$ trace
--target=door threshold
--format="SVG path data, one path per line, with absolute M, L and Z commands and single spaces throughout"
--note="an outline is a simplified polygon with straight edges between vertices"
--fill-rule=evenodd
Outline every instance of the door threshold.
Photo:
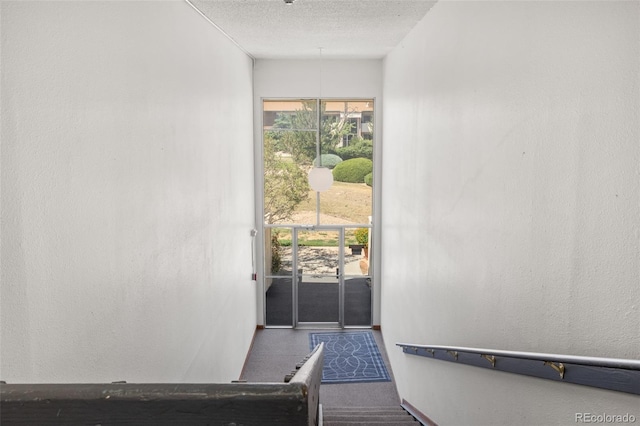
M 306 322 L 304 323 L 298 323 L 298 325 L 294 328 L 297 329 L 342 329 L 342 327 L 337 323 L 318 323 Z

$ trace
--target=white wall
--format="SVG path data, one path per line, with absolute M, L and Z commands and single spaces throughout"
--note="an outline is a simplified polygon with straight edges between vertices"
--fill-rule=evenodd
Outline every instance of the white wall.
M 119 380 L 134 382 L 225 382 L 238 377 L 255 328 L 255 284 L 251 282 L 251 249 L 249 233 L 254 220 L 251 60 L 184 2 L 2 2 L 2 329 L 1 378 L 9 382 L 101 382 Z
M 465 346 L 603 357 L 640 358 L 640 91 L 639 2 L 451 2 L 439 2 L 384 61 L 383 203 L 382 212 L 383 247 L 382 328 L 400 394 L 441 425 L 574 424 L 576 412 L 635 414 L 640 419 L 640 399 L 636 396 L 503 373 L 404 355 L 395 342 Z
M 254 104 L 256 155 L 255 169 L 261 171 L 263 167 L 262 158 L 262 99 L 297 98 L 371 98 L 375 99 L 374 159 L 380 158 L 381 134 L 382 129 L 381 125 L 382 61 L 378 59 L 358 60 L 340 60 L 336 59 L 312 60 L 292 60 L 258 59 L 255 64 L 254 73 Z M 380 324 L 380 309 L 379 272 L 379 262 L 375 264 L 375 254 L 371 261 L 374 277 L 373 324 Z M 379 163 L 376 159 L 374 166 L 374 193 L 373 220 L 375 225 L 380 206 L 376 201 L 380 199 L 378 174 Z M 257 291 L 258 303 L 258 324 L 264 324 L 264 292 L 262 288 Z M 262 193 L 259 192 L 258 208 L 256 212 L 256 223 L 262 223 Z M 256 173 L 256 188 L 263 188 L 263 180 L 262 173 Z M 377 227 L 373 238 L 374 244 L 372 253 L 377 253 Z M 258 245 L 260 252 L 257 258 L 261 259 L 264 252 L 264 243 Z M 264 276 L 264 265 L 260 264 L 259 276 Z M 260 238 L 263 239 L 263 233 L 259 233 Z

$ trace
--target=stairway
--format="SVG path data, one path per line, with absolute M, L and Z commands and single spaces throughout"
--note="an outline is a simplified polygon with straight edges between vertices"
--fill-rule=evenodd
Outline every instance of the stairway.
M 400 426 L 412 425 L 419 426 L 419 422 L 407 412 L 399 406 L 381 407 L 323 407 L 323 426 L 357 426 L 371 425 Z

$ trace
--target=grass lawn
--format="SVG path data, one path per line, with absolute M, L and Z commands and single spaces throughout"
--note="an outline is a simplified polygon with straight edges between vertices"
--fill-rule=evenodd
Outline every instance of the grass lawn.
M 298 242 L 300 246 L 315 247 L 337 247 L 339 244 L 337 233 L 329 235 L 325 232 L 324 236 L 321 231 L 307 231 L 303 234 L 298 236 Z M 291 232 L 287 229 L 279 229 L 279 240 L 282 247 L 287 247 L 291 246 Z M 353 230 L 347 229 L 345 232 L 345 246 L 357 244 Z
M 354 183 L 334 182 L 331 188 L 321 194 L 320 199 L 321 213 L 338 219 L 324 224 L 365 224 L 369 222 L 368 218 L 372 213 L 372 188 L 363 183 Z M 306 231 L 299 232 L 299 244 L 305 246 L 330 246 L 334 247 L 338 245 L 338 236 L 336 232 L 322 230 Z M 294 215 L 298 223 L 316 223 L 315 205 L 316 191 L 310 191 L 308 200 L 297 206 Z M 279 232 L 279 241 L 284 246 L 291 245 L 291 232 L 282 228 Z M 356 244 L 354 229 L 345 229 L 345 245 Z
M 363 183 L 356 183 L 334 182 L 330 189 L 320 194 L 320 209 L 321 213 L 345 220 L 354 223 L 368 223 L 368 216 L 372 216 L 372 188 Z M 297 206 L 296 213 L 301 212 L 309 212 L 315 214 L 315 209 L 316 191 L 310 191 L 308 200 Z

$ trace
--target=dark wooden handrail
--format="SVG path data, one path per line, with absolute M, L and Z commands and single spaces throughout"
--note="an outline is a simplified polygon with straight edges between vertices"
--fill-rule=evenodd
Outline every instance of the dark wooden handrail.
M 318 421 L 320 416 L 319 409 L 320 386 L 322 378 L 322 374 L 324 365 L 324 342 L 321 342 L 314 350 L 308 360 L 303 364 L 295 375 L 289 382 L 290 385 L 299 386 L 302 391 L 306 393 L 306 400 L 308 413 L 309 425 L 318 425 Z
M 318 421 L 319 389 L 323 364 L 323 345 L 318 345 L 311 356 L 289 383 L 175 384 L 144 384 L 124 383 L 102 384 L 0 384 L 0 407 L 3 425 L 95 425 L 126 424 L 149 425 L 200 425 L 204 424 L 283 425 L 316 426 Z

